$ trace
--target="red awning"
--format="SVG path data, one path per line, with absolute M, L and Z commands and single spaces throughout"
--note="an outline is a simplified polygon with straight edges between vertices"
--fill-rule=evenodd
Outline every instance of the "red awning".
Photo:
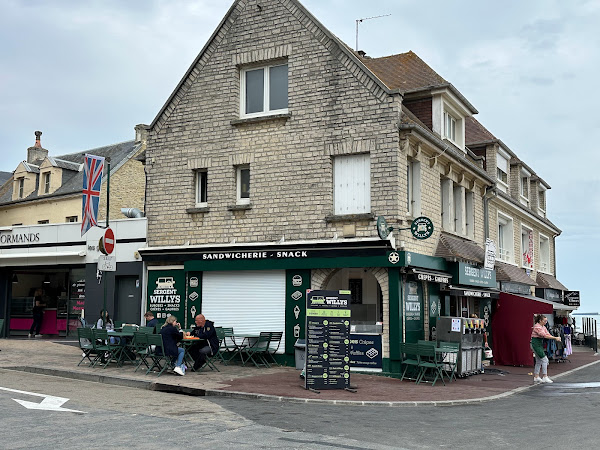
M 532 351 L 530 347 L 531 332 L 533 324 L 533 315 L 538 314 L 552 315 L 553 311 L 552 304 L 542 301 L 537 301 L 532 298 L 501 292 L 492 317 L 493 352 L 495 362 L 500 365 L 529 366 L 533 365 Z

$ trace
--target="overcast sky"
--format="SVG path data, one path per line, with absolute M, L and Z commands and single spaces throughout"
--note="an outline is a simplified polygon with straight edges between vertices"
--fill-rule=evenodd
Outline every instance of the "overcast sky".
M 454 86 L 480 111 L 476 118 L 511 149 L 553 188 L 548 192 L 548 216 L 563 232 L 557 239 L 557 278 L 571 290 L 582 290 L 582 312 L 600 311 L 595 260 L 599 252 L 600 205 L 598 169 L 600 165 L 598 110 L 598 74 L 600 70 L 600 0 L 506 0 L 499 2 L 476 0 L 420 0 L 302 0 L 303 5 L 332 32 L 354 48 L 356 19 L 391 14 L 359 24 L 359 47 L 373 57 L 413 51 Z M 13 171 L 35 139 L 34 130 L 43 130 L 42 143 L 52 156 L 79 151 L 133 139 L 135 124 L 151 122 L 231 5 L 233 0 L 20 0 L 0 1 L 0 171 Z

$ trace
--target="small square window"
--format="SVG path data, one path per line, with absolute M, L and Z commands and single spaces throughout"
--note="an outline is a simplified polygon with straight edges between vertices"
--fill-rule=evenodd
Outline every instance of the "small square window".
M 207 206 L 207 170 L 205 169 L 195 170 L 196 199 L 196 206 L 202 207 Z
M 236 171 L 237 198 L 236 200 L 237 204 L 250 204 L 250 165 L 240 165 L 242 166 L 237 166 Z
M 255 68 L 243 69 L 241 72 L 241 106 L 240 111 L 242 117 L 252 117 L 280 113 L 286 113 L 288 106 L 288 64 L 279 64 L 275 65 Z
M 78 220 L 78 216 L 67 216 L 66 218 L 66 222 L 71 223 L 77 222 Z

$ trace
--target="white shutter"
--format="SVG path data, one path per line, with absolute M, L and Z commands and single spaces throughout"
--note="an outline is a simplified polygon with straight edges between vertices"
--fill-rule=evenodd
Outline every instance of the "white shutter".
M 215 326 L 233 327 L 235 334 L 244 334 L 257 335 L 262 331 L 285 331 L 285 271 L 237 271 L 235 272 L 204 272 L 202 280 L 202 312 L 208 320 L 214 321 Z M 280 344 L 280 354 L 284 351 L 285 333 Z
M 502 154 L 498 153 L 496 154 L 497 160 L 497 167 L 507 174 L 508 174 L 509 170 L 508 169 L 508 161 Z
M 339 215 L 366 213 L 370 212 L 370 154 L 362 154 L 360 155 L 339 156 L 334 159 L 334 214 Z

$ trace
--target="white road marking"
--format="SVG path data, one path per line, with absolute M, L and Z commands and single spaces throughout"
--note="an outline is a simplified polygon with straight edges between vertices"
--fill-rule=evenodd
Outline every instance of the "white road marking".
M 66 398 L 58 397 L 44 394 L 40 394 L 26 391 L 17 390 L 8 388 L 0 387 L 0 389 L 9 392 L 22 394 L 39 397 L 43 397 L 42 402 L 38 403 L 12 398 L 12 399 L 28 409 L 33 409 L 54 411 L 69 412 L 86 413 L 81 411 L 61 407 L 70 399 Z

